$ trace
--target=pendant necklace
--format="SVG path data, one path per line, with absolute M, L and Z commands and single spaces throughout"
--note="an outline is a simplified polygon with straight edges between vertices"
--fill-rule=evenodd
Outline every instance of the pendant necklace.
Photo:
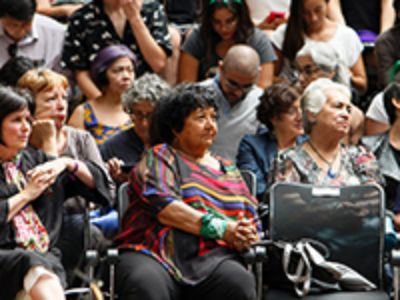
M 336 177 L 336 173 L 334 171 L 332 167 L 334 162 L 335 162 L 340 150 L 339 150 L 331 160 L 326 159 L 318 150 L 309 139 L 308 142 L 310 146 L 312 149 L 323 162 L 328 165 L 328 168 L 327 173 L 328 177 L 333 179 L 334 178 Z

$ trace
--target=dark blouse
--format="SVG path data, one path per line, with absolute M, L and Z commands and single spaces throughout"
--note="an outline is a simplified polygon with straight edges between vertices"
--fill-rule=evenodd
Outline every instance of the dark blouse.
M 105 11 L 101 0 L 93 0 L 74 13 L 69 22 L 66 34 L 64 48 L 62 55 L 62 67 L 74 70 L 88 70 L 96 55 L 101 49 L 113 44 L 126 44 L 135 54 L 137 59 L 136 74 L 139 76 L 148 71 L 152 71 L 150 67 L 144 59 L 131 28 L 128 22 L 126 22 L 122 39 L 116 32 L 112 22 Z M 141 14 L 146 25 L 157 44 L 163 48 L 168 56 L 172 53 L 167 24 L 167 19 L 162 6 L 156 0 L 143 4 Z
M 80 195 L 89 200 L 108 207 L 112 202 L 109 193 L 106 174 L 99 166 L 89 161 L 85 162 L 95 180 L 96 186 L 94 189 L 90 189 L 79 180 L 66 171 L 59 175 L 55 183 L 38 198 L 30 203 L 31 204 L 49 233 L 50 241 L 50 250 L 57 242 L 59 237 L 62 224 L 63 206 L 63 201 L 71 196 Z M 9 208 L 7 199 L 19 192 L 15 185 L 6 184 L 3 168 L 0 171 L 0 249 L 12 249 L 16 247 L 14 232 L 11 222 L 7 222 L 7 216 L 9 212 Z M 51 159 L 42 152 L 32 148 L 28 148 L 22 151 L 22 158 L 21 171 L 25 174 L 29 170 Z

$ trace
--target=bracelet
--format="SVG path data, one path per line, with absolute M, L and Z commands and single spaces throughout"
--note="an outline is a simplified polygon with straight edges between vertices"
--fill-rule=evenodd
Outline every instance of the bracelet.
M 211 239 L 222 239 L 224 235 L 228 225 L 228 223 L 226 220 L 216 217 L 211 214 L 204 214 L 201 218 L 202 225 L 200 231 L 200 235 L 206 238 Z
M 79 164 L 75 159 L 74 163 L 74 167 L 72 171 L 69 172 L 73 175 L 75 175 L 76 171 L 77 172 L 79 168 Z

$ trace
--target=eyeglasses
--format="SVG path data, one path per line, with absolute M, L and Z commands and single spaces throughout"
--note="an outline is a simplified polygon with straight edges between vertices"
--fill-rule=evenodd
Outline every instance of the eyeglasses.
M 134 110 L 131 110 L 127 113 L 130 114 L 135 120 L 139 121 L 150 120 L 152 115 L 152 112 L 146 113 Z
M 251 90 L 254 84 L 253 83 L 247 84 L 242 85 L 242 84 L 237 83 L 237 82 L 227 78 L 225 78 L 225 82 L 228 88 L 232 90 L 239 90 L 246 94 Z
M 309 64 L 302 67 L 298 66 L 297 68 L 300 74 L 304 75 L 308 77 L 312 76 L 314 74 L 319 71 L 323 71 L 322 70 L 319 66 L 310 64 Z
M 8 54 L 11 58 L 16 57 L 17 51 L 17 43 L 13 43 L 9 45 L 7 49 Z

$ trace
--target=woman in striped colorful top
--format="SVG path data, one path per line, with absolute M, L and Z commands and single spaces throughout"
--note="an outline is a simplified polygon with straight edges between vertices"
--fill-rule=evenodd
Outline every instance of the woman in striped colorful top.
M 131 202 L 124 216 L 121 231 L 116 240 L 122 253 L 117 268 L 117 290 L 122 299 L 176 299 L 182 296 L 188 299 L 241 299 L 255 299 L 255 284 L 253 276 L 242 264 L 239 254 L 259 238 L 260 225 L 257 221 L 257 201 L 250 193 L 237 168 L 232 162 L 223 160 L 210 154 L 208 150 L 217 135 L 217 108 L 214 100 L 215 94 L 208 88 L 193 84 L 186 84 L 176 88 L 160 101 L 153 115 L 151 135 L 153 147 L 148 150 L 131 175 L 130 195 Z

